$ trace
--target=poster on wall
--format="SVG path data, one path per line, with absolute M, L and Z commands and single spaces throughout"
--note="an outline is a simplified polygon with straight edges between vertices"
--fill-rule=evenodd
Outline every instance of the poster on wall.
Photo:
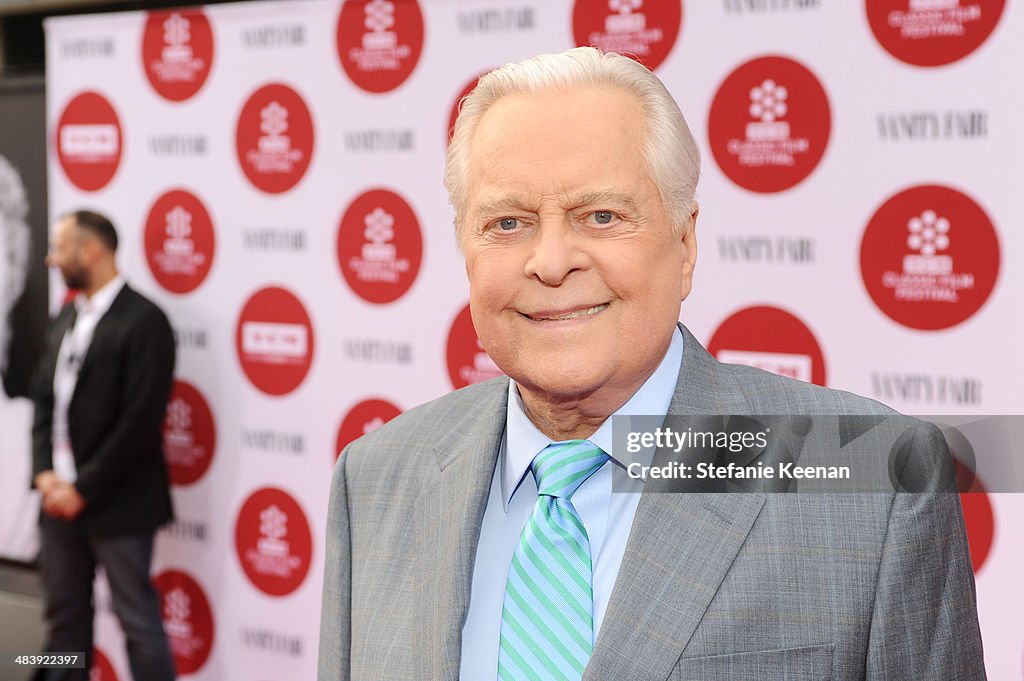
M 38 550 L 35 529 L 38 501 L 29 488 L 31 473 L 30 433 L 32 410 L 27 396 L 47 318 L 47 279 L 44 261 L 47 245 L 47 221 L 45 155 L 45 105 L 43 79 L 0 79 L 0 120 L 18 120 L 18 126 L 0 126 L 0 383 L 0 499 L 0 558 L 22 562 L 33 561 Z

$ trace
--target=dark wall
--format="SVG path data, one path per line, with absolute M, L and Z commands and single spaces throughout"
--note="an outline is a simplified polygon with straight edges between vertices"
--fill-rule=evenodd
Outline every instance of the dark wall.
M 31 228 L 30 264 L 26 286 L 11 315 L 12 337 L 7 365 L 3 378 L 4 391 L 10 396 L 26 396 L 30 376 L 35 364 L 48 316 L 48 281 L 44 259 L 47 251 L 48 227 L 46 180 L 45 83 L 41 77 L 0 79 L 0 154 L 17 169 L 25 188 L 28 201 L 28 221 Z

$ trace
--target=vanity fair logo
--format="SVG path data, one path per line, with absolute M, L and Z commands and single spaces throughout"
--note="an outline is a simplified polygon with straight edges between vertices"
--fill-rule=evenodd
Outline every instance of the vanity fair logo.
M 682 0 L 576 0 L 572 17 L 574 37 L 577 45 L 597 47 L 604 52 L 618 52 L 635 59 L 653 70 L 662 64 L 676 43 L 682 22 Z
M 458 314 L 451 325 L 447 341 L 447 363 L 449 375 L 453 387 L 457 389 L 503 375 L 503 373 L 491 359 L 480 343 L 472 321 L 468 303 Z
M 345 447 L 360 437 L 376 430 L 403 412 L 391 402 L 378 398 L 364 400 L 352 407 L 342 420 L 338 432 L 332 461 L 336 460 Z
M 980 47 L 992 33 L 1004 10 L 1005 0 L 864 0 L 870 27 L 880 45 L 894 57 L 909 64 L 924 67 L 942 66 L 962 59 Z
M 791 188 L 809 176 L 821 159 L 827 146 L 830 133 L 830 111 L 827 97 L 819 81 L 806 67 L 786 57 L 766 56 L 746 62 L 731 73 L 718 89 L 709 112 L 708 129 L 712 153 L 723 173 L 739 186 L 754 192 L 769 193 Z
M 204 205 L 197 196 L 183 189 L 176 189 L 167 192 L 156 200 L 150 210 L 146 221 L 144 241 L 146 259 L 151 272 L 158 283 L 169 292 L 180 294 L 191 292 L 200 286 L 210 271 L 215 251 L 215 239 L 212 221 Z
M 209 601 L 200 585 L 189 575 L 182 571 L 172 569 L 162 572 L 152 580 L 159 594 L 164 628 L 169 642 L 176 669 L 179 675 L 193 674 L 202 668 L 209 656 L 214 641 L 214 620 Z
M 96 191 L 106 187 L 117 171 L 122 153 L 122 130 L 118 115 L 109 101 L 102 95 L 93 91 L 86 91 L 78 94 L 68 102 L 58 120 L 55 139 L 59 162 L 68 180 L 78 188 L 85 191 Z
M 338 261 L 346 283 L 362 299 L 375 304 L 391 303 L 403 296 L 416 280 L 422 260 L 423 243 L 418 219 L 409 204 L 395 192 L 385 189 L 372 189 L 361 194 L 348 206 L 340 223 L 336 244 Z
M 734 313 L 721 323 L 708 344 L 708 349 L 719 361 L 756 367 L 783 376 L 824 386 L 826 382 L 826 370 L 822 351 L 818 342 L 806 324 L 789 312 L 772 306 L 752 306 Z
M 346 0 L 339 15 L 336 32 L 337 51 L 344 70 L 353 83 L 362 89 L 372 93 L 384 93 L 399 87 L 411 74 L 419 61 L 424 39 L 424 26 L 422 14 L 417 0 Z
M 294 294 L 283 288 L 271 286 L 258 291 L 249 298 L 240 313 L 236 329 L 236 349 L 244 373 L 256 388 L 270 395 L 280 396 L 295 390 L 304 380 L 311 366 L 314 350 L 314 334 L 310 318 L 303 304 Z
M 273 194 L 282 193 L 294 187 L 303 177 L 311 161 L 314 145 L 314 127 L 309 110 L 303 99 L 293 88 L 281 83 L 272 83 L 261 87 L 248 98 L 239 116 L 236 131 L 236 146 L 238 159 L 245 175 L 253 185 L 262 191 Z
M 312 559 L 312 542 L 310 528 L 304 512 L 292 496 L 280 489 L 267 487 L 253 492 L 244 503 L 238 515 L 235 530 L 235 541 L 238 558 L 247 577 L 258 590 L 273 596 L 282 596 L 292 593 L 303 583 Z
M 213 417 L 207 401 L 195 386 L 177 378 L 173 384 L 164 423 L 163 436 L 165 456 L 172 484 L 181 486 L 190 485 L 202 478 L 211 464 L 215 452 L 216 432 Z
M 142 58 L 145 72 L 150 83 L 158 94 L 171 101 L 183 101 L 197 93 L 206 81 L 212 64 L 214 49 L 213 35 L 209 21 L 201 10 L 178 10 L 170 12 L 153 12 L 148 15 L 144 30 L 142 49 Z
M 879 207 L 865 229 L 860 252 L 861 273 L 868 293 L 881 311 L 896 322 L 913 329 L 936 330 L 952 327 L 969 319 L 985 304 L 994 288 L 1000 270 L 1000 248 L 994 225 L 982 207 L 973 199 L 953 188 L 936 185 L 922 185 L 898 192 Z

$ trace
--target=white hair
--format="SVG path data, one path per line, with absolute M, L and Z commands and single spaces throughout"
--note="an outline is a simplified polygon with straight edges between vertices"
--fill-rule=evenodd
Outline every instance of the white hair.
M 552 90 L 591 87 L 617 87 L 635 96 L 646 115 L 646 136 L 642 148 L 649 173 L 677 230 L 682 228 L 695 206 L 694 197 L 700 169 L 699 149 L 677 104 L 662 82 L 647 68 L 630 58 L 614 53 L 603 53 L 594 47 L 578 47 L 561 53 L 540 55 L 518 63 L 509 63 L 481 77 L 477 85 L 461 102 L 446 160 L 445 183 L 454 212 L 456 231 L 461 231 L 469 170 L 470 144 L 479 121 L 490 107 L 504 96 L 519 94 L 534 94 Z

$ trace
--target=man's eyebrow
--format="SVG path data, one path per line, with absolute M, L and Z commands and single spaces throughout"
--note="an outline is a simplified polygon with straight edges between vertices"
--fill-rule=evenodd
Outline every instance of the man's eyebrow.
M 476 206 L 476 212 L 479 214 L 488 215 L 505 211 L 514 210 L 523 210 L 525 203 L 522 199 L 514 196 L 504 197 L 506 198 L 485 200 Z
M 632 210 L 636 210 L 638 206 L 635 200 L 628 195 L 613 191 L 596 191 L 575 195 L 569 195 L 567 199 L 571 207 L 601 205 L 617 206 L 626 208 Z

